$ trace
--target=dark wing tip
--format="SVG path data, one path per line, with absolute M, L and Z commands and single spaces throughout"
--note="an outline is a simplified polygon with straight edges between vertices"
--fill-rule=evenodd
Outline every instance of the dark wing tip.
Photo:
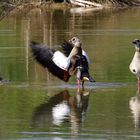
M 31 41 L 30 46 L 38 45 L 39 43 L 35 41 Z
M 94 78 L 90 76 L 89 79 L 90 82 L 96 82 Z
M 73 48 L 73 45 L 68 41 L 64 40 L 63 44 L 61 45 L 63 52 L 66 56 L 68 56 Z

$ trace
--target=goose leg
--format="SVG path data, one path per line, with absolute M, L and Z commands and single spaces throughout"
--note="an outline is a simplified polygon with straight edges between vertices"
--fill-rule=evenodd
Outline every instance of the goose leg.
M 81 83 L 79 79 L 77 79 L 77 84 L 78 88 L 77 86 L 78 89 L 76 90 L 80 91 L 80 85 Z
M 84 79 L 82 82 L 82 90 L 84 90 Z

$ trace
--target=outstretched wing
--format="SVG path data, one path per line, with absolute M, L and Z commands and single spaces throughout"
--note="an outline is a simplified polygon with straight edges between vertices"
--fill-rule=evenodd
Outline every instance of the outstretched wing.
M 57 52 L 55 50 L 51 49 L 46 46 L 44 46 L 35 42 L 32 42 L 30 46 L 34 57 L 36 61 L 40 63 L 43 67 L 48 69 L 53 75 L 66 82 L 69 80 L 70 76 L 68 71 L 64 69 L 63 69 L 58 65 L 54 62 L 54 56 L 57 57 L 57 55 L 53 55 Z M 56 60 L 58 59 L 56 58 L 55 58 Z
M 64 55 L 68 57 L 70 53 L 73 48 L 73 45 L 69 42 L 65 40 L 61 47 L 62 47 L 63 53 L 66 54 Z
M 44 46 L 36 42 L 31 42 L 31 45 L 30 46 L 32 50 L 33 55 L 35 59 L 36 60 L 45 68 L 49 68 L 50 64 L 51 66 L 52 61 L 53 60 L 51 60 L 55 51 L 56 50 L 53 50 L 49 48 L 46 46 Z

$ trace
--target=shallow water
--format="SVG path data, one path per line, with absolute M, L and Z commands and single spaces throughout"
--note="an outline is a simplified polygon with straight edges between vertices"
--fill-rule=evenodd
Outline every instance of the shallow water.
M 61 140 L 70 139 L 105 140 L 109 139 L 126 140 L 136 140 L 140 139 L 140 100 L 139 96 L 137 93 L 136 77 L 131 74 L 128 68 L 134 53 L 134 48 L 131 42 L 140 35 L 140 19 L 138 18 L 140 15 L 140 9 L 106 10 L 100 10 L 96 11 L 92 9 L 85 9 L 81 11 L 81 7 L 77 9 L 48 11 L 37 9 L 31 11 L 26 14 L 10 15 L 4 18 L 0 23 L 0 76 L 9 81 L 1 85 L 0 86 L 0 139 L 39 140 Z M 53 48 L 56 45 L 61 45 L 64 39 L 69 39 L 73 36 L 77 36 L 82 40 L 84 49 L 89 55 L 91 63 L 90 66 L 90 72 L 97 82 L 93 83 L 86 82 L 84 91 L 78 91 L 74 77 L 73 76 L 67 84 L 54 77 L 33 60 L 30 50 L 29 45 L 32 40 L 44 43 Z

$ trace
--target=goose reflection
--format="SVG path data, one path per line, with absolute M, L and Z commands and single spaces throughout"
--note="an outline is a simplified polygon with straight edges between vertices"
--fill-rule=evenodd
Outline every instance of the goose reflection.
M 88 107 L 89 96 L 89 92 L 84 90 L 80 91 L 79 91 L 75 94 L 74 92 L 74 96 L 69 94 L 69 90 L 65 90 L 55 95 L 48 100 L 47 103 L 42 104 L 36 108 L 33 114 L 32 123 L 33 121 L 32 127 L 52 127 L 53 125 L 57 126 L 68 125 L 66 124 L 70 125 L 70 127 L 73 133 L 78 133 L 80 128 L 80 126 L 86 115 L 86 114 Z
M 136 96 L 132 97 L 131 98 L 129 102 L 129 104 L 131 111 L 133 115 L 134 122 L 135 126 L 136 129 L 140 129 L 140 93 L 138 92 L 140 92 L 138 89 Z

